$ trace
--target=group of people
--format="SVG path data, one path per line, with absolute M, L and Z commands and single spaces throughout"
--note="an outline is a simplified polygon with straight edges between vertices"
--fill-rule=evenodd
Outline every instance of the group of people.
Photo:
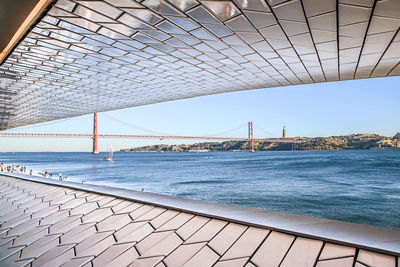
M 53 174 L 49 172 L 46 170 L 47 171 L 42 171 L 41 176 L 45 178 L 53 178 Z M 67 180 L 67 177 L 63 177 L 61 172 L 59 172 L 58 177 L 59 180 Z
M 15 165 L 17 166 L 11 165 L 5 165 L 2 161 L 0 164 L 0 168 L 1 172 L 7 172 L 11 173 L 16 172 L 20 173 L 27 174 L 27 170 L 25 166 Z M 41 173 L 41 177 L 48 178 L 53 178 L 53 174 L 47 171 L 48 170 L 43 170 Z M 67 177 L 63 177 L 61 172 L 59 172 L 58 177 L 59 180 L 67 180 Z M 38 175 L 34 173 L 33 173 L 32 169 L 30 169 L 29 174 L 30 175 Z
M 43 170 L 41 174 L 42 177 L 47 178 L 53 178 L 53 174 L 51 173 L 46 170 L 46 171 Z
M 2 161 L 0 164 L 0 168 L 1 172 L 11 172 L 11 173 L 15 172 L 26 173 L 26 168 L 25 166 L 21 166 L 17 165 L 16 166 L 12 165 L 5 165 Z

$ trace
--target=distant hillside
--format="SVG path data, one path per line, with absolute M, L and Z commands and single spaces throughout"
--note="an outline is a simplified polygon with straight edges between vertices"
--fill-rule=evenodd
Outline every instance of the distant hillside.
M 388 138 L 389 137 L 382 136 L 375 134 L 352 134 L 354 135 L 338 136 L 326 137 L 306 138 L 302 138 L 305 142 L 299 145 L 299 150 L 332 150 L 355 149 L 364 149 L 379 148 L 379 142 Z M 391 147 L 389 144 L 387 148 Z M 395 148 L 395 146 L 392 147 Z
M 334 150 L 357 149 L 367 149 L 380 148 L 385 149 L 396 148 L 396 142 L 391 138 L 374 134 L 354 134 L 343 136 L 319 137 L 314 138 L 304 137 L 300 137 L 297 139 L 303 141 L 303 143 L 297 144 L 297 150 Z M 163 145 L 165 144 L 147 146 L 128 149 L 122 149 L 121 152 L 195 152 L 218 151 L 244 151 L 248 150 L 248 141 L 227 141 L 225 142 L 207 142 L 188 145 Z M 255 142 L 253 147 L 257 151 L 279 151 L 292 150 L 292 145 L 283 143 Z

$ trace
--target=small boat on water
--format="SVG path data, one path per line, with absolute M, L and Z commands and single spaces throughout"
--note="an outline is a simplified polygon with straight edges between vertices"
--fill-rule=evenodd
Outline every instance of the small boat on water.
M 112 146 L 110 146 L 110 150 L 107 156 L 104 157 L 103 160 L 108 161 L 113 161 L 113 151 Z

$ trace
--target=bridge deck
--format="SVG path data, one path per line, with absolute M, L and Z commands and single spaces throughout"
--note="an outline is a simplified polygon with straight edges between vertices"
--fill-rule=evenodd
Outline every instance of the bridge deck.
M 247 208 L 196 201 L 137 191 L 37 178 L 24 175 L 0 175 L 0 266 L 184 266 L 316 266 L 320 267 L 333 266 L 400 266 L 400 231 L 342 222 Z
M 98 138 L 121 139 L 154 139 L 177 140 L 198 140 L 227 141 L 249 141 L 249 138 L 235 137 L 204 136 L 186 136 L 164 135 L 147 135 L 125 134 L 98 134 L 97 136 Z M 93 138 L 94 134 L 79 134 L 57 133 L 22 133 L 0 132 L 0 138 Z M 301 143 L 305 141 L 294 138 L 254 138 L 254 141 L 259 142 L 284 143 Z

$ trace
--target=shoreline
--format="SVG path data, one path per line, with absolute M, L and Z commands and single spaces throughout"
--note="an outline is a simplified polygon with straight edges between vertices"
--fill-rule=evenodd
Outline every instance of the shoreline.
M 46 171 L 40 171 L 33 169 L 29 169 L 29 171 L 21 171 L 20 167 L 21 168 L 25 168 L 25 166 L 13 165 L 8 165 L 3 163 L 0 164 L 1 165 L 5 165 L 0 167 L 0 175 L 9 175 L 18 174 L 25 175 L 31 177 L 35 177 L 40 178 L 45 180 L 43 181 L 49 180 L 62 181 L 66 181 L 75 183 L 79 184 L 79 182 L 75 181 L 70 181 L 68 177 L 54 177 L 46 175 L 43 175 L 43 172 L 48 172 Z M 83 180 L 81 180 L 80 184 L 90 184 L 100 186 L 104 186 L 103 184 L 94 182 L 90 182 Z M 10 167 L 11 172 L 6 169 L 9 169 L 6 167 Z M 44 152 L 42 153 L 46 153 L 48 152 Z M 40 153 L 42 152 L 37 152 Z
M 339 150 L 370 149 L 400 149 L 400 141 L 398 135 L 391 137 L 382 136 L 375 134 L 352 134 L 341 136 L 319 137 L 312 138 L 308 137 L 301 137 L 289 138 L 287 142 L 258 141 L 254 140 L 254 144 L 249 140 L 214 142 L 199 142 L 191 144 L 181 144 L 177 145 L 161 144 L 150 145 L 118 150 L 121 152 L 193 152 L 230 151 L 249 151 L 249 145 L 252 144 L 252 150 L 257 151 L 290 151 L 297 150 L 301 151 L 316 150 Z M 294 142 L 289 142 L 290 139 Z
M 253 152 L 280 152 L 301 151 L 305 151 L 303 152 L 310 151 L 354 151 L 361 150 L 359 151 L 374 150 L 400 150 L 400 148 L 368 148 L 364 149 L 360 148 L 348 148 L 346 149 L 323 149 L 291 150 L 256 150 Z M 121 151 L 125 149 L 123 149 L 118 151 L 114 151 L 113 153 L 172 153 L 184 152 L 187 153 L 196 153 L 219 152 L 249 152 L 249 150 L 227 150 L 225 151 L 221 150 L 199 151 L 191 150 L 193 151 Z M 34 153 L 75 153 L 94 154 L 90 151 L 28 151 L 30 152 L 22 151 L 16 151 L 14 152 L 0 152 L 0 154 L 14 154 L 21 153 L 25 154 Z M 106 154 L 108 151 L 103 151 L 96 155 Z
M 366 149 L 354 148 L 350 148 L 346 149 L 318 149 L 296 150 L 256 150 L 252 151 L 246 150 L 229 150 L 223 151 L 223 150 L 195 151 L 196 150 L 188 151 L 122 151 L 122 150 L 114 152 L 115 153 L 198 153 L 219 152 L 270 152 L 279 152 L 300 151 L 351 151 L 362 150 L 360 151 L 367 150 L 399 150 L 400 152 L 400 149 L 396 148 L 370 148 Z M 41 152 L 32 152 L 35 153 L 43 153 Z M 59 152 L 62 153 L 69 153 L 67 152 Z M 81 153 L 79 152 L 71 152 L 74 153 Z M 42 152 L 45 153 L 47 152 Z

